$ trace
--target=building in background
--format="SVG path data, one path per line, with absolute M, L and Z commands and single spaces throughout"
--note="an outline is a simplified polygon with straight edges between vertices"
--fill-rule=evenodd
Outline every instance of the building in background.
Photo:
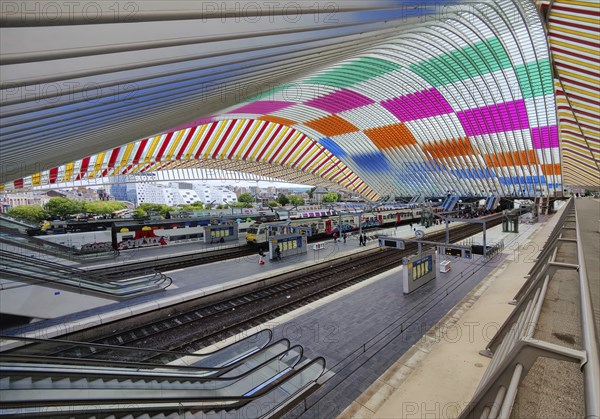
M 194 191 L 196 191 L 199 197 L 201 202 L 206 203 L 204 204 L 214 202 L 214 204 L 230 204 L 238 202 L 236 193 L 232 191 L 225 187 L 219 186 L 215 186 L 204 184 L 194 184 Z

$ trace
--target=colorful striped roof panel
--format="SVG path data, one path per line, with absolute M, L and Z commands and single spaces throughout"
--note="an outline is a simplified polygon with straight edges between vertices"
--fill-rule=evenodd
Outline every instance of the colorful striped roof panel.
M 410 24 L 390 12 L 389 18 L 396 26 L 365 30 L 359 41 L 330 43 L 329 39 L 304 39 L 303 46 L 314 42 L 317 53 L 277 59 L 275 40 L 255 64 L 248 54 L 243 70 L 239 65 L 219 66 L 217 59 L 206 67 L 184 71 L 168 95 L 161 95 L 164 74 L 148 76 L 156 85 L 139 82 L 139 112 L 162 100 L 163 110 L 184 109 L 184 96 L 197 113 L 186 122 L 173 119 L 175 128 L 122 145 L 99 148 L 95 152 L 29 176 L 20 176 L 8 187 L 25 187 L 81 179 L 181 168 L 218 166 L 225 169 L 249 170 L 257 174 L 345 189 L 372 199 L 384 196 L 440 195 L 451 189 L 462 195 L 496 193 L 511 196 L 563 193 L 563 184 L 595 184 L 600 150 L 597 117 L 592 109 L 599 104 L 597 71 L 598 11 L 588 2 L 555 2 L 549 15 L 551 58 L 543 23 L 534 3 L 506 0 L 488 2 L 444 4 L 443 13 L 431 19 L 410 19 Z M 35 128 L 35 123 L 20 117 L 18 108 L 7 108 L 9 119 L 3 135 L 12 148 L 20 135 L 30 135 L 24 144 L 43 143 L 52 151 L 58 146 L 49 139 L 64 133 L 63 148 L 82 125 L 75 119 L 72 127 L 49 121 L 45 134 Z M 121 114 L 102 113 L 113 105 L 101 99 L 92 117 L 86 116 L 89 129 L 100 130 L 106 118 L 113 117 L 115 126 L 145 121 L 141 113 L 133 120 L 126 101 L 119 101 Z M 265 85 L 259 83 L 268 75 L 276 80 Z M 551 62 L 557 68 L 558 80 L 553 80 Z M 73 149 L 77 154 L 94 146 L 88 145 Z M 87 112 L 84 105 L 77 110 L 61 109 L 65 112 Z M 106 144 L 113 139 L 108 128 L 105 133 Z M 372 15 L 361 11 L 361 20 Z

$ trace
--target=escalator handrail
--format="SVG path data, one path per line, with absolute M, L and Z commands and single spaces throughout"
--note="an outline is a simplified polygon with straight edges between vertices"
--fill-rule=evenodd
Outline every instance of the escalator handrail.
M 177 374 L 169 372 L 163 372 L 152 369 L 133 369 L 125 368 L 121 369 L 100 367 L 79 368 L 70 370 L 66 365 L 46 364 L 0 364 L 0 370 L 3 376 L 26 377 L 36 376 L 69 378 L 74 377 L 93 379 L 117 379 L 125 377 L 130 380 L 164 381 L 173 380 L 183 380 L 192 382 L 200 382 L 213 381 L 233 384 L 243 378 L 248 377 L 275 360 L 292 351 L 298 352 L 293 363 L 287 367 L 294 368 L 303 358 L 303 347 L 299 345 L 294 345 L 277 353 L 240 375 L 229 377 L 218 377 L 198 375 L 198 371 Z
M 213 355 L 225 349 L 255 337 L 266 332 L 268 335 L 268 339 L 263 347 L 267 346 L 271 341 L 273 337 L 273 333 L 271 329 L 263 329 L 250 335 L 239 341 L 234 342 L 228 345 L 213 351 L 201 354 L 196 354 L 192 353 L 152 349 L 148 348 L 136 348 L 124 346 L 105 344 L 100 344 L 85 342 L 74 341 L 63 339 L 48 339 L 17 336 L 0 335 L 0 339 L 23 341 L 33 343 L 56 343 L 73 344 L 70 349 L 81 346 L 88 347 L 99 347 L 109 349 L 126 350 L 130 349 L 140 352 L 149 352 L 162 354 L 177 355 L 196 357 L 205 357 Z M 61 359 L 54 357 L 50 357 L 54 359 Z M 284 338 L 283 340 L 290 341 Z

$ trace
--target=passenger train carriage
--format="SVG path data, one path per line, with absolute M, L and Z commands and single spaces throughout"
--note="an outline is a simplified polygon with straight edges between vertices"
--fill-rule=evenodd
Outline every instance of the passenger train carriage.
M 415 208 L 413 209 L 403 209 L 387 210 L 359 213 L 336 214 L 333 212 L 328 215 L 319 217 L 303 218 L 291 218 L 286 221 L 270 223 L 269 222 L 257 223 L 251 224 L 246 233 L 246 237 L 247 243 L 255 245 L 263 245 L 267 243 L 269 238 L 278 234 L 287 233 L 286 226 L 293 226 L 306 227 L 310 228 L 311 236 L 326 238 L 337 231 L 338 233 L 356 231 L 363 228 L 391 226 L 415 222 L 420 220 L 422 212 L 422 208 Z M 442 210 L 435 207 L 431 209 L 436 213 Z

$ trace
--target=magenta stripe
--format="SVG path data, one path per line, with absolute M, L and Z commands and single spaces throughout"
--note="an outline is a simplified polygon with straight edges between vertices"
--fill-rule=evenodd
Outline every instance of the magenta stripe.
M 380 104 L 395 115 L 399 120 L 403 122 L 451 113 L 454 112 L 451 106 L 437 89 L 433 88 L 418 92 L 384 101 Z
M 484 107 L 471 109 L 464 111 L 457 112 L 457 116 L 461 123 L 467 135 L 470 136 L 523 129 L 529 128 L 529 124 L 525 105 L 523 100 L 496 104 Z
M 265 115 L 279 110 L 291 106 L 295 104 L 291 102 L 281 101 L 258 101 L 249 103 L 226 113 L 235 113 L 258 114 Z
M 555 148 L 559 147 L 558 130 L 556 124 L 551 126 L 547 126 L 535 127 L 530 129 L 532 137 L 533 146 L 535 149 L 550 148 Z
M 375 103 L 372 99 L 355 92 L 346 89 L 342 89 L 335 92 L 309 101 L 304 103 L 305 105 L 313 107 L 332 113 L 338 113 L 347 110 Z

